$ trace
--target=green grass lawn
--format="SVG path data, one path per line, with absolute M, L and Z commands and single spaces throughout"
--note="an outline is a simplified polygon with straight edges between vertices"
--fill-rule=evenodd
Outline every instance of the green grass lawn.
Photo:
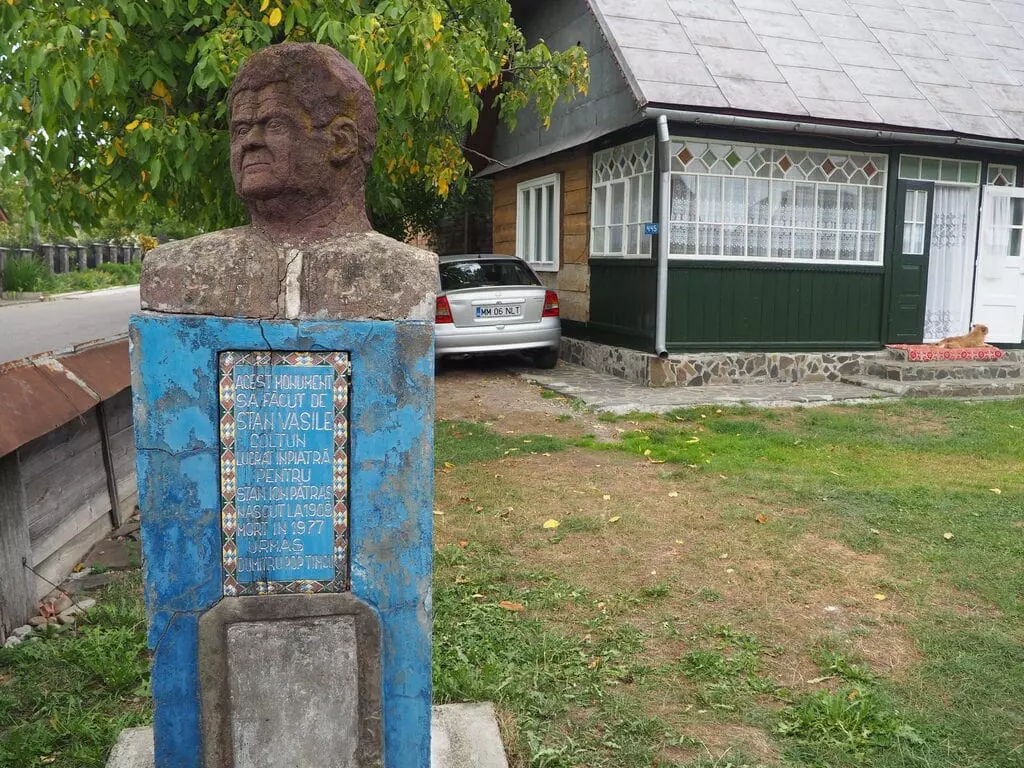
M 519 768 L 811 766 L 901 768 L 1007 768 L 1024 765 L 1024 567 L 1024 401 L 981 402 L 899 401 L 866 406 L 769 411 L 707 408 L 609 420 L 617 439 L 513 434 L 489 424 L 438 421 L 436 432 L 434 695 L 437 702 L 495 700 L 511 764 Z M 118 729 L 148 719 L 144 636 L 135 575 L 111 591 L 84 627 L 0 653 L 0 766 L 101 766 Z M 581 413 L 567 407 L 567 430 Z

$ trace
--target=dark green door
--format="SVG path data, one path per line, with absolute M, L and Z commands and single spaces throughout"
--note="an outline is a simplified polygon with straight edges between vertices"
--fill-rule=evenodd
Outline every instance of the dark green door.
M 920 343 L 923 339 L 924 320 L 934 187 L 932 182 L 900 180 L 898 184 L 895 218 L 896 234 L 891 267 L 891 281 L 889 317 L 886 339 L 887 343 Z

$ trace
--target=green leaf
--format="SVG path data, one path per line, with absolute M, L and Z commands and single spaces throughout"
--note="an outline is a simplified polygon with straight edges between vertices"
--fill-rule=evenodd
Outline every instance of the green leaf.
M 65 101 L 68 107 L 74 109 L 76 105 L 78 91 L 77 84 L 70 80 L 65 80 L 62 86 L 62 93 Z

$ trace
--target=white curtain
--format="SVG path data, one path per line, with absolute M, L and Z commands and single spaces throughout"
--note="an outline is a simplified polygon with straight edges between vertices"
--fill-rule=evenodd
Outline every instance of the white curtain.
M 969 328 L 975 246 L 978 187 L 946 186 L 936 184 L 933 209 L 924 331 L 924 341 L 936 341 L 946 336 L 964 334 Z

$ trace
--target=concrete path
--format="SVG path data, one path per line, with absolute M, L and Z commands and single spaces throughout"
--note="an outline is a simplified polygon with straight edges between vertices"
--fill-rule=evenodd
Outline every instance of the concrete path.
M 537 370 L 523 371 L 520 376 L 561 394 L 579 398 L 596 410 L 619 414 L 634 412 L 663 413 L 674 409 L 707 405 L 729 406 L 746 405 L 759 407 L 813 406 L 830 404 L 875 402 L 897 396 L 852 385 L 837 383 L 787 383 L 732 385 L 713 385 L 698 387 L 647 388 L 632 384 L 612 375 L 598 373 L 576 365 L 562 363 L 550 372 Z
M 41 353 L 65 350 L 82 343 L 126 335 L 129 315 L 139 310 L 139 287 L 135 285 L 55 297 L 46 301 L 12 304 L 0 306 L 0 364 Z

